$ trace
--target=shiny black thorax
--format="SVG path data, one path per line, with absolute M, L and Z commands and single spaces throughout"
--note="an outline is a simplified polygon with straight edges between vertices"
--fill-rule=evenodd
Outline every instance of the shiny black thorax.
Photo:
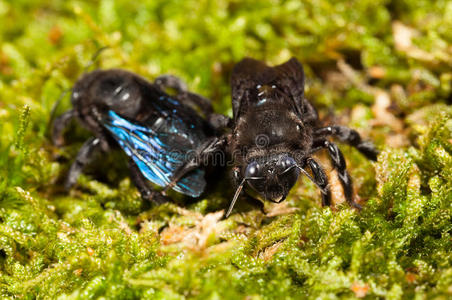
M 249 106 L 249 109 L 241 114 L 234 131 L 233 147 L 232 151 L 239 151 L 243 153 L 243 159 L 248 160 L 256 156 L 265 155 L 269 155 L 286 151 L 297 151 L 302 152 L 308 150 L 312 145 L 312 128 L 305 126 L 299 116 L 292 109 L 289 105 L 281 103 L 281 99 L 268 99 L 265 104 Z
M 160 132 L 167 131 L 174 140 L 174 145 L 180 145 L 182 150 L 185 146 L 187 150 L 192 149 L 201 143 L 207 136 L 213 134 L 213 130 L 209 125 L 194 109 L 175 100 L 157 86 L 151 83 L 137 75 L 127 71 L 116 69 L 105 71 L 95 71 L 86 75 L 76 83 L 73 89 L 71 100 L 77 117 L 86 128 L 104 137 L 109 135 L 101 124 L 107 111 L 112 110 L 124 117 Z M 184 122 L 178 122 L 179 117 Z

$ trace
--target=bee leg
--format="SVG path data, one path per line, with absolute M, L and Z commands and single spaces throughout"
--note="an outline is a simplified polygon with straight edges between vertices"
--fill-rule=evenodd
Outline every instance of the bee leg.
M 318 136 L 320 138 L 325 137 L 331 135 L 337 137 L 339 141 L 347 143 L 352 146 L 356 148 L 364 155 L 369 159 L 375 161 L 377 160 L 378 151 L 373 143 L 369 141 L 363 141 L 360 136 L 358 132 L 348 127 L 335 125 L 336 126 L 329 126 L 318 129 L 315 131 L 314 136 Z
M 222 114 L 214 113 L 214 111 L 210 100 L 200 95 L 191 92 L 185 91 L 187 92 L 182 92 L 176 96 L 179 101 L 184 102 L 190 103 L 198 108 L 203 114 L 209 124 L 217 131 L 223 131 L 227 128 L 232 128 L 232 119 Z
M 95 118 L 89 115 L 87 117 L 86 115 L 82 121 L 82 124 L 87 124 L 87 128 L 90 128 L 90 130 L 95 137 L 99 140 L 101 150 L 107 153 L 110 149 L 109 136 L 105 134 L 105 130 Z M 99 114 L 98 110 L 93 109 L 93 111 L 97 114 Z
M 207 119 L 208 123 L 216 130 L 221 132 L 227 128 L 231 128 L 232 126 L 232 119 L 228 117 L 221 114 L 213 113 L 207 117 Z
M 330 188 L 328 183 L 328 179 L 325 172 L 321 166 L 313 159 L 308 159 L 308 161 L 307 162 L 311 170 L 314 177 L 314 183 L 320 187 L 322 194 L 322 205 L 325 206 L 330 206 L 331 204 L 331 193 Z
M 218 138 L 214 137 L 207 142 L 200 146 L 185 164 L 179 167 L 174 173 L 169 184 L 164 188 L 164 192 L 174 187 L 180 179 L 184 176 L 189 172 L 195 169 L 209 161 L 210 158 L 215 160 L 211 163 L 214 165 L 225 165 L 225 161 L 224 152 L 220 152 L 220 157 L 214 154 L 223 148 L 226 143 L 226 138 Z
M 181 79 L 177 77 L 172 75 L 167 74 L 165 75 L 161 75 L 157 77 L 154 81 L 154 84 L 158 86 L 162 91 L 164 91 L 168 88 L 174 89 L 175 90 L 179 93 L 184 92 L 188 90 L 186 83 Z
M 134 184 L 137 188 L 140 193 L 142 198 L 150 201 L 158 205 L 169 202 L 169 199 L 161 194 L 161 192 L 158 192 L 148 185 L 148 181 L 143 175 L 136 164 L 131 160 L 129 160 L 129 168 L 131 175 L 131 179 Z
M 193 105 L 199 109 L 204 115 L 206 117 L 208 117 L 213 114 L 214 111 L 210 100 L 198 94 L 187 91 L 183 91 L 176 96 L 179 101 L 189 103 Z
M 207 117 L 213 114 L 213 108 L 210 100 L 202 96 L 195 93 L 189 92 L 186 84 L 179 78 L 175 76 L 171 75 L 161 75 L 155 79 L 154 83 L 163 91 L 169 88 L 176 90 L 177 94 L 174 96 L 181 102 L 185 102 L 195 106 Z
M 75 116 L 75 110 L 69 110 L 57 118 L 55 120 L 53 124 L 51 135 L 51 139 L 53 144 L 58 147 L 62 146 L 64 143 L 63 133 L 66 128 Z
M 319 118 L 318 113 L 314 106 L 308 101 L 305 99 L 304 98 L 303 105 L 304 110 L 303 115 L 303 122 L 312 126 L 317 126 L 319 122 Z
M 68 190 L 75 184 L 78 178 L 82 172 L 84 167 L 91 162 L 92 162 L 98 152 L 103 149 L 101 147 L 101 142 L 99 138 L 91 137 L 86 141 L 80 149 L 77 155 L 75 160 L 71 166 L 64 185 L 65 189 Z
M 363 208 L 353 200 L 353 185 L 352 180 L 349 174 L 346 169 L 346 163 L 342 153 L 339 148 L 335 144 L 325 140 L 324 145 L 328 150 L 333 166 L 337 170 L 339 179 L 343 188 L 346 200 L 351 206 L 360 209 Z

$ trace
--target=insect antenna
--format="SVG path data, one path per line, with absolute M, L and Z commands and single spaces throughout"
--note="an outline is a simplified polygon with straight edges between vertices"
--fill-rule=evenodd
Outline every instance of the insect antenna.
M 59 97 L 55 102 L 52 107 L 50 114 L 49 122 L 48 123 L 46 129 L 46 135 L 50 135 L 51 127 L 55 119 L 56 113 L 59 106 L 61 102 L 67 94 L 68 92 L 72 92 L 72 86 L 71 88 L 67 88 L 62 91 Z M 99 57 L 102 52 L 107 49 L 111 47 L 105 46 L 100 48 L 92 55 L 91 59 L 83 69 L 83 74 L 87 73 L 89 68 L 93 65 Z
M 72 91 L 72 86 L 71 88 L 67 88 L 62 91 L 59 97 L 55 103 L 53 105 L 50 114 L 49 122 L 47 124 L 46 131 L 46 135 L 49 135 L 51 130 L 51 127 L 55 119 L 58 106 L 59 106 L 62 100 L 67 94 L 67 93 Z
M 83 70 L 83 74 L 89 71 L 89 68 L 96 63 L 97 60 L 102 52 L 111 47 L 109 46 L 104 46 L 100 48 L 92 55 L 91 59 L 84 68 Z
M 243 179 L 237 189 L 226 214 L 225 217 L 228 218 L 231 213 L 234 206 L 241 192 L 246 181 L 250 179 L 263 179 L 263 177 L 247 177 Z

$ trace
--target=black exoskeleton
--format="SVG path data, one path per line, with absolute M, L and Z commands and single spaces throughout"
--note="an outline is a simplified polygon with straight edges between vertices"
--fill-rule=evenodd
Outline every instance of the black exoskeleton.
M 75 184 L 84 167 L 94 159 L 96 153 L 109 151 L 113 147 L 120 146 L 129 157 L 131 177 L 144 199 L 149 199 L 159 204 L 168 200 L 161 192 L 157 192 L 149 182 L 162 186 L 165 190 L 171 188 L 186 195 L 197 197 L 205 190 L 204 169 L 198 167 L 207 160 L 203 158 L 222 146 L 216 128 L 222 126 L 222 117 L 213 113 L 210 101 L 196 94 L 187 91 L 185 84 L 176 77 L 167 75 L 158 77 L 153 84 L 138 75 L 122 70 L 98 70 L 85 75 L 73 86 L 71 98 L 73 109 L 68 111 L 55 120 L 52 133 L 52 139 L 55 145 L 59 146 L 63 145 L 63 130 L 74 117 L 94 135 L 84 143 L 70 169 L 65 185 L 67 190 Z M 173 96 L 168 95 L 165 91 L 169 87 L 178 93 Z
M 235 66 L 232 75 L 232 103 L 233 109 L 232 134 L 229 140 L 229 149 L 234 159 L 233 177 L 237 186 L 236 192 L 227 214 L 229 215 L 245 183 L 266 200 L 280 202 L 284 200 L 302 172 L 320 188 L 322 195 L 322 205 L 331 205 L 331 195 L 327 177 L 321 165 L 310 156 L 321 149 L 327 149 L 334 167 L 337 171 L 347 201 L 352 207 L 361 208 L 353 199 L 352 181 L 346 169 L 346 163 L 340 150 L 328 137 L 334 137 L 355 147 L 369 159 L 376 160 L 378 152 L 372 142 L 364 141 L 355 130 L 342 126 L 322 126 L 315 108 L 304 96 L 304 74 L 303 67 L 297 59 L 293 58 L 281 65 L 270 67 L 257 60 L 245 58 Z
M 278 203 L 285 199 L 301 173 L 314 182 L 321 190 L 323 205 L 331 205 L 331 194 L 327 176 L 321 165 L 311 157 L 317 151 L 327 149 L 334 167 L 337 171 L 347 201 L 352 207 L 361 208 L 353 199 L 352 181 L 346 169 L 345 159 L 339 149 L 328 137 L 334 137 L 355 147 L 369 159 L 376 160 L 378 152 L 371 142 L 363 140 L 355 130 L 342 126 L 322 126 L 315 108 L 304 96 L 304 74 L 302 65 L 294 58 L 281 65 L 270 67 L 257 60 L 245 58 L 235 66 L 232 76 L 232 97 L 233 119 L 215 114 L 209 101 L 201 96 L 188 92 L 183 82 L 172 76 L 161 76 L 153 84 L 130 72 L 119 70 L 95 71 L 84 76 L 74 86 L 71 99 L 74 109 L 65 113 L 55 121 L 52 135 L 54 143 L 59 146 L 63 144 L 63 130 L 72 118 L 76 118 L 95 135 L 84 143 L 71 167 L 66 183 L 68 189 L 74 184 L 86 164 L 92 161 L 96 152 L 107 151 L 112 147 L 119 145 L 129 157 L 132 178 L 143 198 L 159 203 L 167 201 L 166 196 L 149 185 L 148 180 L 163 187 L 163 192 L 170 188 L 193 197 L 198 197 L 205 189 L 204 170 L 200 167 L 212 158 L 221 158 L 213 163 L 224 166 L 226 154 L 233 159 L 233 178 L 237 189 L 226 216 L 230 214 L 243 188 L 247 186 L 259 194 L 263 199 Z M 169 96 L 165 91 L 168 87 L 177 91 L 177 95 Z M 220 135 L 227 126 L 233 131 Z

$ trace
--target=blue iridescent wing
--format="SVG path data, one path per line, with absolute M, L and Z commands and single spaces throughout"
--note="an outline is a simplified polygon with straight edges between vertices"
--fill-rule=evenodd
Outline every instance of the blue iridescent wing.
M 160 186 L 164 187 L 169 184 L 172 177 L 178 168 L 185 163 L 186 154 L 181 151 L 175 151 L 177 145 L 171 145 L 171 139 L 168 139 L 168 132 L 156 132 L 151 128 L 136 124 L 120 116 L 112 111 L 108 111 L 107 117 L 102 123 L 108 130 L 128 156 L 132 158 L 145 177 L 152 182 Z M 204 191 L 206 183 L 204 176 L 204 170 L 198 169 L 189 173 L 176 183 L 173 189 L 179 192 L 192 197 L 198 197 Z

